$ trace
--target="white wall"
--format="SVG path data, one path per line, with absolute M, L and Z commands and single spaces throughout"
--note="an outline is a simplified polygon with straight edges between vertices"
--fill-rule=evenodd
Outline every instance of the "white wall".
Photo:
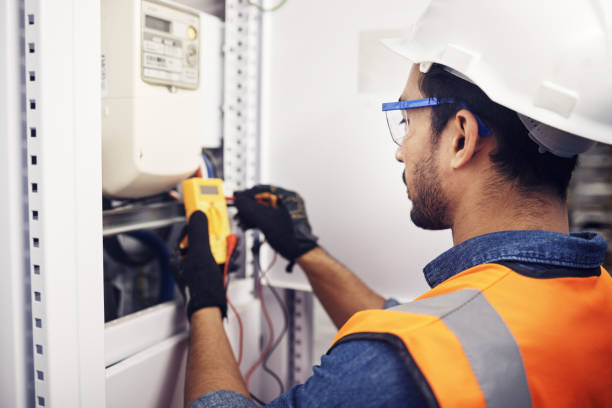
M 428 232 L 416 228 L 409 219 L 410 205 L 401 179 L 402 165 L 394 160 L 395 145 L 391 141 L 380 103 L 397 100 L 408 75 L 410 64 L 379 45 L 377 38 L 395 36 L 417 18 L 426 0 L 380 2 L 341 0 L 331 2 L 320 0 L 305 1 L 289 0 L 278 12 L 265 14 L 264 23 L 264 43 L 262 135 L 262 180 L 299 191 L 305 197 L 310 220 L 322 245 L 383 295 L 407 301 L 428 289 L 421 272 L 424 265 L 451 245 L 450 232 Z M 301 271 L 288 275 L 283 271 L 285 262 L 278 262 L 273 275 L 277 285 L 303 288 L 306 281 Z

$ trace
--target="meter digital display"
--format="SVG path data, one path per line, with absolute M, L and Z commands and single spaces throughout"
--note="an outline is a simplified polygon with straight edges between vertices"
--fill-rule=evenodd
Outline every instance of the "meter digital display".
M 215 186 L 201 186 L 200 189 L 200 193 L 202 194 L 213 195 L 217 195 L 218 193 L 218 188 Z
M 170 32 L 171 22 L 166 20 L 161 19 L 153 16 L 147 15 L 145 17 L 145 27 L 168 33 Z

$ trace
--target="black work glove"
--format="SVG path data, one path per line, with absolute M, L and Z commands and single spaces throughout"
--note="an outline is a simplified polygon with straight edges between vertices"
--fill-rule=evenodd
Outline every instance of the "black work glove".
M 271 247 L 290 262 L 286 270 L 290 272 L 296 259 L 305 253 L 316 247 L 318 238 L 313 234 L 307 218 L 304 201 L 297 193 L 274 186 L 264 185 L 259 185 L 247 190 L 235 192 L 235 205 L 238 210 L 238 218 L 243 229 L 257 228 L 262 231 Z
M 185 299 L 187 307 L 187 316 L 190 320 L 193 313 L 202 308 L 215 306 L 220 309 L 223 317 L 227 315 L 227 306 L 226 293 L 223 278 L 222 266 L 217 264 L 210 249 L 208 219 L 202 211 L 196 211 L 191 216 L 187 227 L 188 239 L 188 250 L 176 250 L 171 261 L 171 271 Z

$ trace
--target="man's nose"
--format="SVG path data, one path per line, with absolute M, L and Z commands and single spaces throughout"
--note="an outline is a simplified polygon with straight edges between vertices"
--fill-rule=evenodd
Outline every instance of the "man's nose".
M 403 163 L 403 159 L 401 155 L 401 146 L 398 146 L 395 153 L 395 159 L 399 162 Z

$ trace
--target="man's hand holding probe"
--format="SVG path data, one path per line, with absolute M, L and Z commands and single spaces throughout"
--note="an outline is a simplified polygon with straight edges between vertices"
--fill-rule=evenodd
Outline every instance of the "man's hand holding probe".
M 264 233 L 267 241 L 274 250 L 290 262 L 286 270 L 290 272 L 296 260 L 304 254 L 317 247 L 317 238 L 312 232 L 307 216 L 303 199 L 297 193 L 273 186 L 260 185 L 247 190 L 235 193 L 235 204 L 239 212 L 238 218 L 243 229 L 258 228 Z
M 259 228 L 272 248 L 290 262 L 286 270 L 290 271 L 294 263 L 298 264 L 305 272 L 315 293 L 338 328 L 355 313 L 361 310 L 384 307 L 385 299 L 374 292 L 348 269 L 329 255 L 317 245 L 317 237 L 313 234 L 307 216 L 303 199 L 298 193 L 273 186 L 259 185 L 249 189 L 235 193 L 235 204 L 238 210 L 238 218 L 244 229 Z

